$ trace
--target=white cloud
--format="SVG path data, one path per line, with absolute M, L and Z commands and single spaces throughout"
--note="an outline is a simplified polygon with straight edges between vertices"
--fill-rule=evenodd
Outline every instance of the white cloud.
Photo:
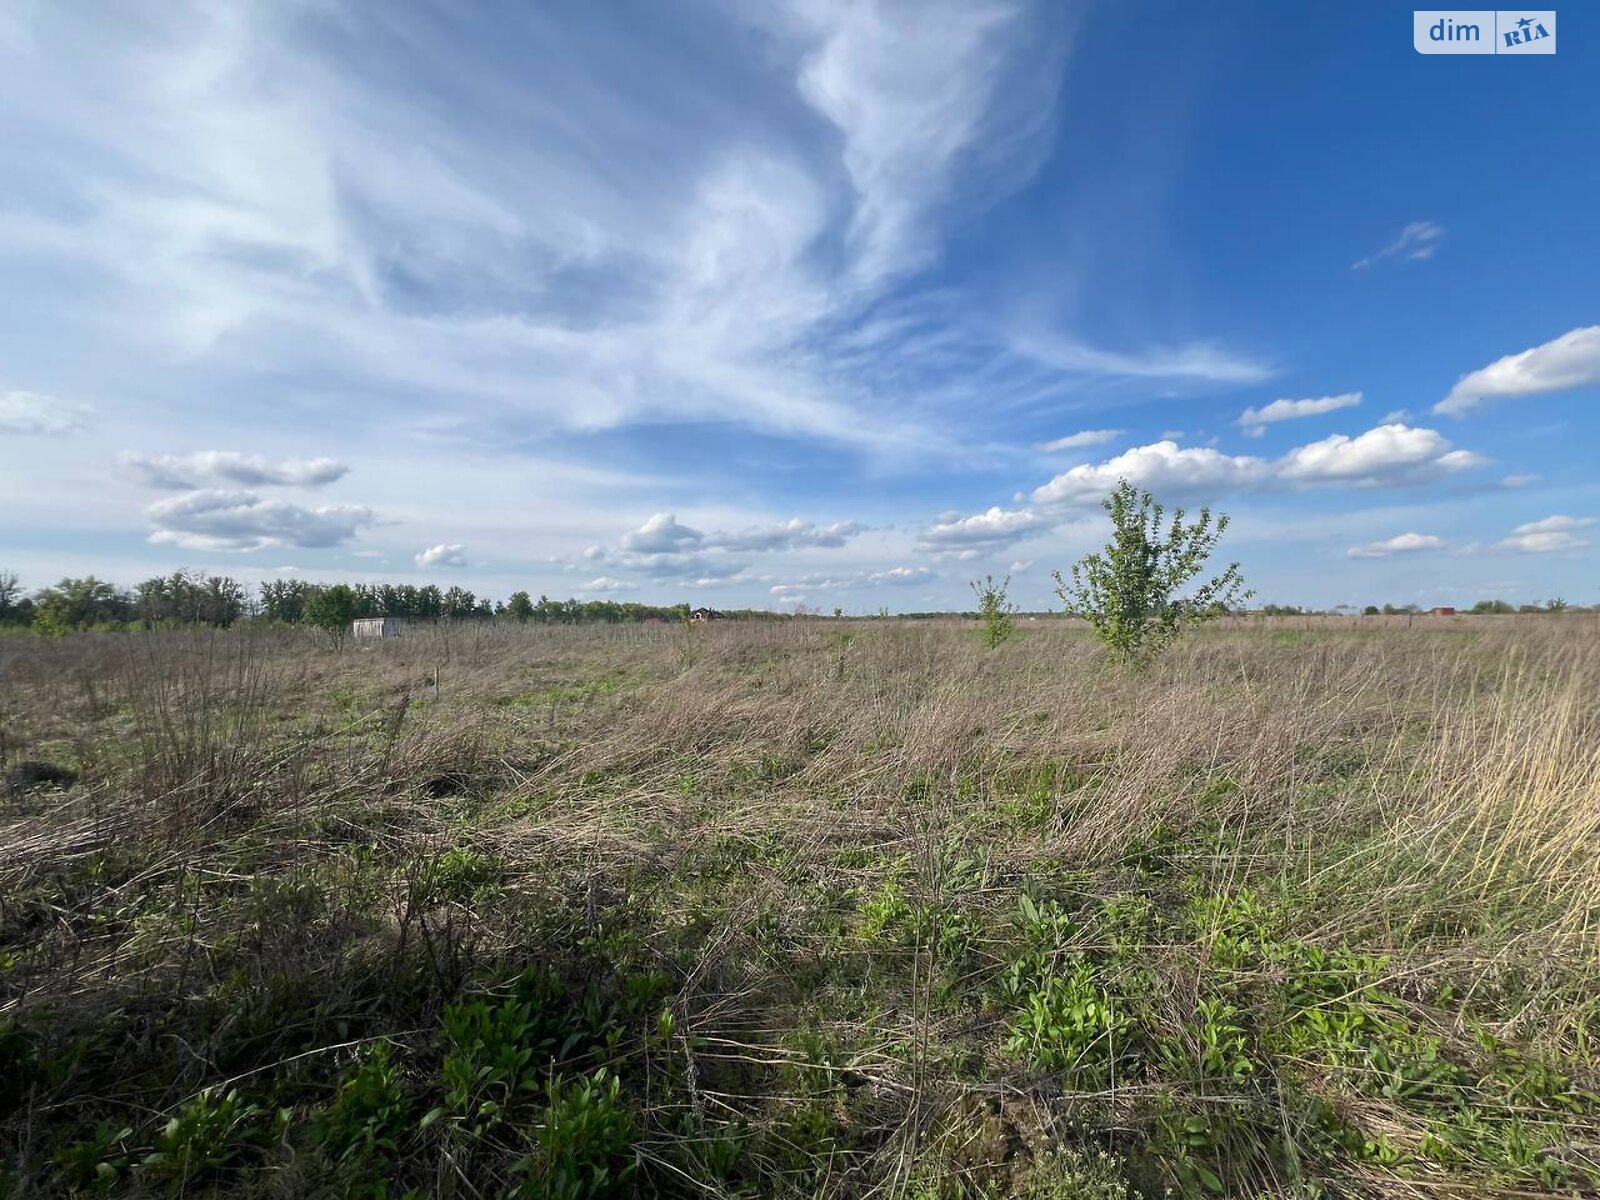
M 1272 377 L 1271 366 L 1234 354 L 1207 342 L 1174 347 L 1152 347 L 1136 352 L 1111 351 L 1041 332 L 1017 332 L 1008 341 L 1011 350 L 1061 372 L 1141 379 L 1188 379 L 1213 383 L 1255 384 Z
M 1350 558 L 1374 558 L 1444 549 L 1445 544 L 1442 538 L 1408 531 L 1388 539 L 1350 548 L 1347 553 Z
M 724 586 L 741 580 L 747 563 L 742 555 L 840 548 L 868 527 L 850 520 L 821 525 L 797 517 L 771 524 L 747 526 L 737 531 L 703 531 L 680 523 L 674 513 L 663 512 L 652 515 L 642 526 L 621 536 L 616 547 L 594 544 L 583 551 L 583 560 L 688 586 Z
M 1519 488 L 1529 486 L 1539 481 L 1542 476 L 1532 473 L 1519 473 L 1505 476 L 1501 481 L 1502 485 L 1508 488 Z
M 0 432 L 29 435 L 62 436 L 78 432 L 84 428 L 88 412 L 87 408 L 46 395 L 25 391 L 9 391 L 0 394 Z
M 1590 544 L 1589 539 L 1578 532 L 1595 526 L 1600 521 L 1595 518 L 1577 518 L 1560 514 L 1517 526 L 1512 535 L 1500 543 L 1501 548 L 1530 553 L 1540 553 L 1582 549 Z
M 1038 445 L 1037 450 L 1048 453 L 1103 444 L 1121 436 L 1124 431 L 1119 429 L 1103 429 L 1099 430 L 1086 430 L 1072 434 Z
M 927 230 L 928 211 L 949 195 L 958 161 L 982 145 L 998 191 L 1030 174 L 1048 124 L 1058 72 L 1029 52 L 1039 45 L 1023 5 L 985 0 L 931 0 L 906 7 L 888 3 L 822 3 L 797 4 L 799 24 L 815 42 L 802 63 L 797 84 L 802 97 L 843 134 L 843 163 L 856 197 L 850 235 L 856 280 L 870 285 L 922 265 L 934 254 Z M 994 112 L 997 91 L 1012 104 L 1007 112 Z M 997 169 L 1008 157 L 1018 169 L 1008 172 Z
M 1450 442 L 1434 430 L 1396 424 L 1378 426 L 1354 438 L 1338 434 L 1295 449 L 1283 458 L 1276 469 L 1280 478 L 1291 483 L 1328 483 L 1358 486 L 1392 486 L 1424 482 L 1485 464 L 1488 460 L 1472 452 L 1452 449 Z
M 995 507 L 970 517 L 948 512 L 918 537 L 919 548 L 964 558 L 1058 526 L 1076 514 L 1096 508 L 1123 480 L 1152 492 L 1164 503 L 1208 502 L 1228 492 L 1261 492 L 1314 486 L 1397 487 L 1430 482 L 1485 464 L 1487 460 L 1473 452 L 1456 449 L 1436 431 L 1397 424 L 1376 427 L 1358 436 L 1336 435 L 1293 449 L 1279 459 L 1227 454 L 1210 447 L 1182 447 L 1169 439 L 1134 448 L 1098 464 L 1079 464 L 1016 499 L 1034 506 L 1008 510 Z
M 1505 398 L 1568 390 L 1600 383 L 1600 325 L 1574 329 L 1549 342 L 1499 359 L 1485 367 L 1462 376 L 1445 399 L 1434 405 L 1434 412 L 1459 416 L 1485 402 Z
M 947 514 L 933 525 L 918 535 L 919 549 L 962 553 L 983 548 L 996 548 L 1049 528 L 1052 523 L 1030 509 L 1006 510 L 996 506 L 982 513 L 964 517 L 954 513 Z
M 938 574 L 928 567 L 900 566 L 880 571 L 866 571 L 840 575 L 810 574 L 772 585 L 769 589 L 770 594 L 782 601 L 804 600 L 805 594 L 816 591 L 848 591 L 880 586 L 908 586 L 929 582 L 938 578 Z
M 1353 392 L 1317 398 L 1295 399 L 1278 399 L 1260 408 L 1247 408 L 1238 419 L 1238 423 L 1250 436 L 1262 436 L 1267 425 L 1288 420 L 1305 418 L 1354 407 L 1361 403 L 1362 392 Z
M 210 450 L 184 455 L 150 456 L 128 451 L 121 455 L 121 462 L 139 472 L 150 486 L 182 489 L 214 483 L 230 483 L 251 486 L 321 486 L 338 480 L 348 473 L 349 467 L 331 458 L 289 459 L 273 466 L 260 456 L 231 451 Z
M 1426 260 L 1434 255 L 1445 232 L 1443 225 L 1430 221 L 1420 221 L 1407 224 L 1393 241 L 1380 250 L 1355 262 L 1351 269 L 1365 269 L 1387 260 L 1412 261 Z
M 413 560 L 418 567 L 424 569 L 447 568 L 459 568 L 467 566 L 466 547 L 461 544 L 440 544 L 428 548 L 414 555 Z
M 1597 523 L 1597 518 L 1578 518 L 1557 514 L 1543 519 L 1518 526 L 1513 532 L 1520 534 L 1554 532 L 1563 532 L 1592 527 Z
M 588 593 L 610 593 L 625 590 L 632 590 L 634 585 L 613 577 L 602 576 L 594 579 L 581 586 L 577 590 Z
M 315 548 L 336 546 L 352 538 L 359 529 L 372 525 L 376 518 L 370 509 L 357 506 L 322 506 L 314 509 L 282 501 L 262 500 L 249 491 L 200 490 L 157 502 L 146 508 L 146 516 L 156 528 L 149 538 L 150 542 L 203 550 L 240 551 L 289 546 Z
M 621 548 L 626 551 L 649 554 L 675 552 L 685 548 L 699 546 L 704 536 L 699 531 L 679 524 L 674 513 L 657 513 L 649 518 L 639 529 L 624 534 L 620 540 Z
M 1032 492 L 1032 501 L 1040 506 L 1095 507 L 1123 478 L 1139 487 L 1147 487 L 1164 499 L 1185 500 L 1260 483 L 1271 475 L 1266 461 L 1252 456 L 1231 456 L 1210 448 L 1180 448 L 1174 441 L 1166 440 L 1129 450 L 1100 464 L 1083 464 L 1058 475 Z
M 843 521 L 820 527 L 811 522 L 793 518 L 787 521 L 768 526 L 752 526 L 738 532 L 728 533 L 713 532 L 702 539 L 701 545 L 735 551 L 765 552 L 810 547 L 841 547 L 852 537 L 866 530 L 866 526 L 854 521 Z

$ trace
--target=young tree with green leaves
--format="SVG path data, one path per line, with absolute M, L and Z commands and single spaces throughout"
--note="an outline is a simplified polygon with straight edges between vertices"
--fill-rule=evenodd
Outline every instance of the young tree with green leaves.
M 997 584 L 992 575 L 987 575 L 981 580 L 971 580 L 971 587 L 979 602 L 979 614 L 984 624 L 983 637 L 986 645 L 992 649 L 1010 638 L 1015 631 L 1014 614 L 1016 607 L 1009 602 L 1008 591 L 1010 580 L 1009 574 Z
M 318 588 L 307 599 L 304 610 L 304 622 L 330 633 L 336 641 L 342 641 L 360 611 L 358 597 L 351 587 L 342 583 Z
M 1101 552 L 1091 553 L 1072 566 L 1069 581 L 1056 571 L 1057 592 L 1069 612 L 1084 616 L 1116 656 L 1129 662 L 1145 662 L 1177 638 L 1186 627 L 1216 618 L 1254 594 L 1245 588 L 1237 561 L 1181 597 L 1178 592 L 1200 575 L 1230 520 L 1225 514 L 1216 517 L 1204 506 L 1193 521 L 1186 520 L 1185 509 L 1175 509 L 1164 526 L 1165 509 L 1151 495 L 1123 479 L 1102 504 L 1113 523 L 1113 538 Z

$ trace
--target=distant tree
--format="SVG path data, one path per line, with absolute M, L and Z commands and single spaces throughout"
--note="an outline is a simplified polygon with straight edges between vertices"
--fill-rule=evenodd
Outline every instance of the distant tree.
M 1497 615 L 1510 614 L 1516 611 L 1515 607 L 1507 601 L 1496 599 L 1485 599 L 1475 603 L 1469 611 L 1473 614 L 1480 615 Z
M 299 624 L 304 617 L 306 603 L 311 590 L 310 585 L 300 580 L 273 580 L 262 583 L 259 589 L 261 612 L 267 619 L 292 624 Z
M 518 591 L 511 596 L 506 607 L 507 614 L 513 619 L 521 623 L 533 620 L 536 612 L 535 606 L 527 591 Z
M 1377 605 L 1366 605 L 1363 610 L 1363 616 L 1374 616 L 1381 615 L 1381 611 Z
M 1057 592 L 1068 609 L 1088 619 L 1103 642 L 1120 658 L 1131 662 L 1148 659 L 1178 637 L 1187 626 L 1213 619 L 1250 597 L 1236 561 L 1182 598 L 1176 594 L 1201 572 L 1230 520 L 1226 514 L 1213 519 L 1210 509 L 1203 506 L 1194 522 L 1185 521 L 1185 510 L 1175 509 L 1163 530 L 1164 509 L 1147 490 L 1139 490 L 1124 478 L 1102 504 L 1113 521 L 1113 538 L 1101 552 L 1091 553 L 1071 567 L 1071 583 L 1056 571 Z
M 1545 605 L 1545 611 L 1552 613 L 1561 613 L 1566 612 L 1569 608 L 1568 602 L 1561 598 L 1556 597 L 1548 600 Z
M 33 625 L 42 632 L 53 635 L 100 626 L 114 626 L 128 620 L 132 614 L 133 603 L 130 597 L 107 582 L 89 576 L 80 579 L 66 578 L 55 585 L 42 591 L 34 598 Z
M 337 642 L 348 632 L 359 611 L 359 602 L 355 590 L 343 583 L 315 588 L 307 600 L 304 611 L 304 623 L 330 633 Z
M 19 576 L 14 572 L 0 569 L 0 624 L 10 624 L 16 621 L 22 595 Z
M 442 596 L 442 617 L 453 620 L 465 619 L 474 615 L 476 600 L 474 593 L 460 586 L 452 586 Z
M 1014 613 L 1016 607 L 1009 602 L 1008 593 L 1010 579 L 1009 575 L 997 583 L 990 574 L 979 580 L 972 580 L 970 585 L 979 602 L 979 615 L 984 624 L 983 633 L 985 643 L 991 650 L 1010 638 L 1015 631 Z
M 1304 614 L 1304 610 L 1300 606 L 1283 605 L 1269 603 L 1261 606 L 1260 613 L 1265 616 L 1295 616 Z

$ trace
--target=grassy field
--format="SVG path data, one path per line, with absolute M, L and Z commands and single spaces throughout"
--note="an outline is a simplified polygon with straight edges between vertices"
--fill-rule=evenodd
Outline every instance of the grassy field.
M 1206 631 L 1140 674 L 1115 671 L 1079 627 L 1040 621 L 992 653 L 961 622 L 823 621 L 616 629 L 456 627 L 363 647 L 280 633 L 110 635 L 0 641 L 0 725 L 13 754 L 78 771 L 73 788 L 12 788 L 0 819 L 0 1195 L 501 1196 L 1027 1196 L 1064 1200 L 1163 1195 L 1420 1197 L 1591 1193 L 1600 1181 L 1600 641 L 1592 617 L 1260 624 Z

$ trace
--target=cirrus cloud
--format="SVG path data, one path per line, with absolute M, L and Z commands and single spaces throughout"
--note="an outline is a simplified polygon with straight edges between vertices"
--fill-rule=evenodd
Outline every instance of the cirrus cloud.
M 1363 270 L 1385 261 L 1421 261 L 1433 257 L 1445 232 L 1444 226 L 1432 221 L 1417 221 L 1406 225 L 1395 239 L 1380 250 L 1357 261 L 1352 265 L 1352 269 Z

